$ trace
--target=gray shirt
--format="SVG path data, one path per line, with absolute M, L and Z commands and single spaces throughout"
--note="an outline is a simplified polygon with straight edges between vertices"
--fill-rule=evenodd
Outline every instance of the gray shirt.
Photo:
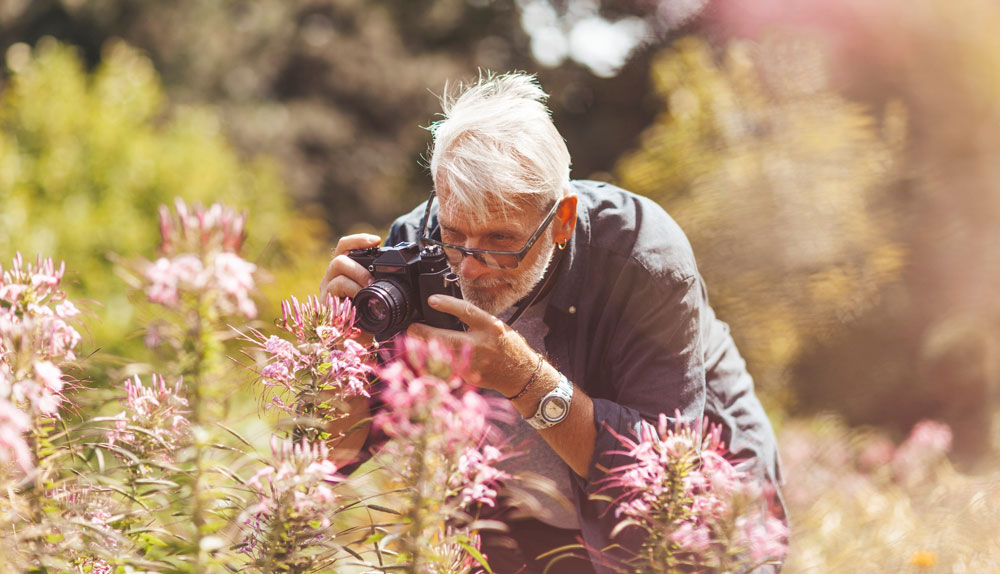
M 580 525 L 573 502 L 573 489 L 570 475 L 572 471 L 564 461 L 534 429 L 522 418 L 517 416 L 509 424 L 499 420 L 495 423 L 512 451 L 517 454 L 501 463 L 497 466 L 515 478 L 507 487 L 509 498 L 518 508 L 510 517 L 529 516 L 556 527 L 567 529 L 579 529 Z M 544 338 L 549 331 L 543 320 L 543 313 L 549 297 L 544 297 L 526 310 L 513 326 L 536 352 L 545 354 Z M 508 321 L 513 312 L 513 308 L 499 315 L 502 320 Z M 483 390 L 483 395 L 502 396 L 497 391 Z
M 622 450 L 618 436 L 631 436 L 644 421 L 655 424 L 660 413 L 699 422 L 703 416 L 723 427 L 723 439 L 734 457 L 753 465 L 758 475 L 776 484 L 781 484 L 776 438 L 754 390 L 754 383 L 726 325 L 715 316 L 689 244 L 682 230 L 657 203 L 611 185 L 590 181 L 572 181 L 572 190 L 578 197 L 577 225 L 557 270 L 542 317 L 548 331 L 543 340 L 549 361 L 594 401 L 595 450 L 587 476 L 571 475 L 574 502 L 585 544 L 593 555 L 615 543 L 621 550 L 608 550 L 609 559 L 624 559 L 642 543 L 642 532 L 629 528 L 610 539 L 617 520 L 607 501 L 590 496 L 601 489 L 606 470 L 633 462 Z M 424 210 L 423 205 L 397 220 L 391 229 L 386 244 L 416 240 Z M 599 574 L 611 571 L 594 555 L 593 565 Z M 432 209 L 429 227 L 438 235 L 436 210 Z

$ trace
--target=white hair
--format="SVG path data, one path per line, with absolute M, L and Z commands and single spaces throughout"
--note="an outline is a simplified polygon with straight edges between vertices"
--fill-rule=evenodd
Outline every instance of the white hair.
M 570 156 L 564 140 L 555 127 L 545 101 L 547 97 L 534 76 L 518 73 L 499 75 L 488 73 L 469 86 L 459 85 L 457 95 L 448 95 L 448 86 L 442 101 L 442 118 L 430 127 L 433 137 L 430 167 L 436 190 L 447 190 L 450 203 L 469 213 L 487 217 L 491 209 L 497 206 L 506 217 L 508 208 L 523 208 L 525 204 L 544 210 L 569 192 Z

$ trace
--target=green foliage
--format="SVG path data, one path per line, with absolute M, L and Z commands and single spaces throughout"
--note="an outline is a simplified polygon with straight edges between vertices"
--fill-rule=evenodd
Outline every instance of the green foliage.
M 71 296 L 103 302 L 93 310 L 101 317 L 93 336 L 107 350 L 123 353 L 122 337 L 134 313 L 122 282 L 113 276 L 113 256 L 153 255 L 160 233 L 149 217 L 161 203 L 171 205 L 176 197 L 205 204 L 221 200 L 240 209 L 253 208 L 247 253 L 276 271 L 275 287 L 285 292 L 312 288 L 321 262 L 317 260 L 318 240 L 325 239 L 325 226 L 294 213 L 274 165 L 267 160 L 240 158 L 220 132 L 218 119 L 208 110 L 182 106 L 169 109 L 157 74 L 148 57 L 120 42 L 108 44 L 97 70 L 88 75 L 76 50 L 47 37 L 33 49 L 23 44 L 14 45 L 7 53 L 8 81 L 0 95 L 0 259 L 8 261 L 17 249 L 30 258 L 36 253 L 58 253 L 78 274 L 67 278 Z M 295 267 L 308 267 L 308 277 L 296 274 Z
M 772 394 L 781 391 L 789 366 L 807 343 L 832 331 L 845 319 L 863 312 L 877 296 L 879 287 L 897 277 L 903 258 L 902 249 L 891 239 L 892 219 L 878 209 L 879 198 L 893 178 L 904 131 L 904 117 L 898 106 L 890 107 L 881 118 L 827 88 L 821 52 L 813 45 L 778 40 L 756 46 L 734 43 L 717 55 L 705 41 L 687 37 L 659 57 L 652 66 L 656 90 L 666 106 L 643 136 L 640 148 L 619 162 L 618 173 L 623 186 L 660 201 L 688 233 L 719 314 L 734 326 L 733 333 L 757 377 Z

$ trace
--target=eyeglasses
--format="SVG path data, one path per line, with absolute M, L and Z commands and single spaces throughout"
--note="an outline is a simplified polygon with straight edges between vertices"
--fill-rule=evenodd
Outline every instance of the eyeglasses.
M 553 219 L 561 200 L 555 203 L 539 226 L 519 251 L 507 251 L 480 249 L 472 249 L 439 241 L 429 237 L 427 228 L 431 207 L 437 192 L 432 190 L 427 205 L 421 224 L 420 237 L 421 244 L 433 244 L 442 248 L 448 261 L 453 265 L 459 265 L 465 256 L 471 256 L 487 267 L 497 269 L 512 269 L 516 268 Z

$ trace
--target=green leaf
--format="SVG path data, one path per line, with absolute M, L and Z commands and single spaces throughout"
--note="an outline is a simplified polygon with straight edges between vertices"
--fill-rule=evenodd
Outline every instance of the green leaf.
M 151 547 L 164 547 L 168 544 L 154 534 L 149 532 L 142 532 L 134 536 L 137 544 L 148 548 Z
M 489 573 L 492 574 L 493 571 L 486 559 L 479 550 L 470 544 L 459 540 L 459 544 Z
M 396 515 L 403 515 L 400 512 L 383 506 L 374 504 L 365 504 L 364 507 L 381 512 Z

